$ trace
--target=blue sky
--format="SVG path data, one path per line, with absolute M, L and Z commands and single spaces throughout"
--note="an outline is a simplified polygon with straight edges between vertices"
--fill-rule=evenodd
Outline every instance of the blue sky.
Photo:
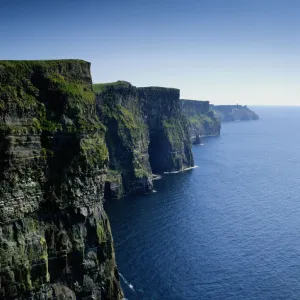
M 300 33 L 300 0 L 290 0 L 172 0 L 100 0 L 72 1 L 0 0 L 0 59 L 40 59 L 79 58 L 92 62 L 93 82 L 107 82 L 119 80 L 126 80 L 137 86 L 147 86 L 154 85 L 180 88 L 182 98 L 208 100 L 216 104 L 227 104 L 238 103 L 251 105 L 262 104 L 300 105 Z

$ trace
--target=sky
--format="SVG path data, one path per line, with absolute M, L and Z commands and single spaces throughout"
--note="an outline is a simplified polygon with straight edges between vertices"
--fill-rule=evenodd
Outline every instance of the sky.
M 39 0 L 0 0 L 0 60 L 79 58 L 92 63 L 92 74 L 94 83 L 109 82 L 119 80 L 129 81 L 136 86 L 162 86 L 179 88 L 183 99 L 208 100 L 215 104 L 272 105 L 300 105 L 300 0 L 131 0 L 55 0 L 49 1 Z

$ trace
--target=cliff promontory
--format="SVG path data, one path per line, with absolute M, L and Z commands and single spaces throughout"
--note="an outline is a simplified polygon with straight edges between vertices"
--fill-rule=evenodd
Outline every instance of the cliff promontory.
M 173 89 L 156 87 L 138 88 L 125 81 L 119 81 L 114 83 L 100 84 L 93 84 L 97 99 L 97 113 L 102 123 L 107 127 L 106 135 L 106 142 L 108 147 L 110 160 L 108 177 L 107 177 L 105 198 L 117 198 L 123 195 L 145 194 L 152 190 L 152 173 L 157 173 L 177 171 L 193 166 L 193 160 L 188 132 L 188 126 L 181 110 L 179 98 L 179 90 Z
M 189 122 L 189 128 L 191 137 L 208 136 L 214 136 L 220 134 L 221 127 L 220 122 L 216 116 L 216 115 L 211 109 L 210 111 L 210 106 L 209 101 L 188 100 L 182 99 L 181 102 L 183 114 L 185 115 Z
M 152 170 L 155 173 L 168 172 L 181 170 L 194 165 L 193 156 L 191 150 L 191 146 L 188 129 L 188 123 L 182 112 L 178 89 L 155 87 L 146 87 L 138 89 L 142 112 L 144 116 L 144 119 L 149 129 L 149 137 L 150 141 L 149 146 L 149 157 Z
M 260 118 L 259 117 L 254 111 L 250 110 L 247 106 L 235 105 L 211 105 L 211 109 L 215 112 L 218 118 L 221 122 L 235 121 L 252 120 L 257 120 Z
M 109 169 L 106 186 L 106 198 L 117 198 L 123 195 L 144 194 L 152 191 L 152 172 L 149 160 L 148 150 L 149 142 L 149 130 L 144 120 L 140 105 L 138 94 L 138 89 L 127 82 L 118 81 L 120 82 L 105 84 L 94 84 L 93 88 L 97 96 L 97 111 L 100 119 L 107 128 L 106 135 L 106 142 L 108 147 L 110 160 Z
M 65 60 L 61 61 L 0 61 L 0 150 L 1 154 L 0 171 L 0 299 L 122 299 L 122 294 L 119 283 L 109 222 L 102 204 L 109 156 L 105 141 L 105 127 L 100 123 L 96 113 L 95 95 L 93 94 L 89 63 L 77 60 Z

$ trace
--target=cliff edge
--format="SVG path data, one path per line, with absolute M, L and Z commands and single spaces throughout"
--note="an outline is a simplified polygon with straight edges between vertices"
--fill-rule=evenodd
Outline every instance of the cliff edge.
M 118 198 L 124 195 L 144 194 L 152 191 L 152 173 L 157 173 L 177 171 L 193 166 L 193 159 L 188 131 L 188 125 L 182 113 L 179 98 L 179 90 L 160 87 L 152 87 L 138 88 L 125 81 L 117 81 L 117 82 L 93 85 L 97 100 L 97 112 L 100 119 L 107 128 L 105 136 L 110 158 L 109 171 L 106 183 L 105 199 Z
M 90 72 L 90 63 L 78 60 L 63 60 L 59 61 L 0 61 L 0 150 L 1 154 L 0 171 L 0 299 L 122 299 L 122 293 L 120 288 L 109 222 L 102 206 L 108 161 L 108 152 L 105 142 L 105 128 L 98 120 Z

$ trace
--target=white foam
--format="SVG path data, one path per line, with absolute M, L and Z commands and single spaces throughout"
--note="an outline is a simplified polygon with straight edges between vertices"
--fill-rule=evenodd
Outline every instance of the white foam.
M 152 174 L 152 180 L 159 180 L 163 177 L 161 175 Z
M 194 167 L 190 167 L 176 171 L 166 172 L 163 173 L 165 174 L 175 174 L 186 171 L 193 169 L 198 168 L 198 166 L 192 166 Z
M 153 193 L 157 193 L 157 191 L 156 190 L 152 190 Z
M 127 286 L 132 290 L 135 291 L 133 285 L 127 281 L 123 275 L 119 272 L 119 275 Z

